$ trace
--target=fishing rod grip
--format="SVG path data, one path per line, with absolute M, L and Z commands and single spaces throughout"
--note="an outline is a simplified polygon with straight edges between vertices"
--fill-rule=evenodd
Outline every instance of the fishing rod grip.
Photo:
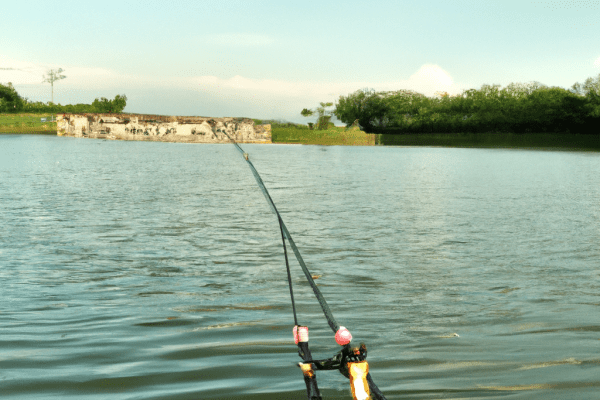
M 316 376 L 312 362 L 302 363 L 302 362 L 298 364 L 302 371 L 307 391 L 308 400 L 322 400 L 320 392 L 318 388 Z M 298 345 L 299 355 L 304 361 L 309 361 L 313 359 L 308 345 L 309 334 L 308 336 L 308 327 L 304 326 L 299 326 L 295 325 L 293 330 L 295 343 Z
M 314 371 L 312 363 L 298 363 L 303 373 L 307 391 L 307 396 L 309 400 L 322 400 L 322 398 L 317 384 L 316 375 Z

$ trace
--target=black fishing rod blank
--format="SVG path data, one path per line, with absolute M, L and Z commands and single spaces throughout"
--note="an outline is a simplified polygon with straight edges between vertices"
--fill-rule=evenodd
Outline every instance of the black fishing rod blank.
M 294 318 L 293 334 L 295 343 L 298 347 L 299 356 L 304 360 L 298 364 L 302 371 L 306 385 L 309 400 L 322 400 L 316 379 L 315 368 L 320 370 L 337 369 L 346 377 L 350 379 L 351 390 L 354 400 L 387 400 L 372 380 L 366 359 L 366 346 L 362 343 L 360 347 L 350 348 L 352 336 L 346 328 L 338 324 L 322 294 L 316 285 L 302 257 L 258 172 L 250 160 L 248 155 L 225 131 L 221 130 L 230 140 L 242 155 L 249 166 L 267 202 L 277 217 L 282 238 L 287 273 Z M 298 322 L 286 245 L 286 238 L 293 251 L 309 284 L 313 291 L 321 307 L 329 325 L 335 334 L 335 341 L 343 348 L 338 354 L 330 359 L 324 360 L 313 360 L 308 344 L 309 335 L 307 326 L 300 326 Z

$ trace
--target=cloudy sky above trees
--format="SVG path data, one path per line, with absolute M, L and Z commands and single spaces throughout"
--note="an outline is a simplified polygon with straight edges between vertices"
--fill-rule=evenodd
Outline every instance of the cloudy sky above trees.
M 457 93 L 486 84 L 538 81 L 549 86 L 570 87 L 600 73 L 600 0 L 545 1 L 514 0 L 482 0 L 308 1 L 299 2 L 236 0 L 221 0 L 118 2 L 64 1 L 50 7 L 46 1 L 22 1 L 3 4 L 3 21 L 0 27 L 0 83 L 12 82 L 20 94 L 32 101 L 50 101 L 50 85 L 42 82 L 42 75 L 50 68 L 64 68 L 67 78 L 55 84 L 54 95 L 56 103 L 90 103 L 97 97 L 114 98 L 118 93 L 128 96 L 127 112 L 175 115 L 236 116 L 306 122 L 299 112 L 363 88 L 382 90 L 412 89 L 432 97 L 437 90 Z

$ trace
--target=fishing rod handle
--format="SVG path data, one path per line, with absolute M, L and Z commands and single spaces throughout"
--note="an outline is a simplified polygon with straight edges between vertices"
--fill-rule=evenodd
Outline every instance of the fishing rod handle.
M 316 376 L 312 362 L 306 362 L 312 360 L 312 356 L 308 345 L 309 335 L 307 326 L 300 326 L 296 325 L 293 329 L 294 339 L 295 343 L 298 345 L 300 357 L 304 360 L 297 365 L 301 368 L 306 386 L 308 400 L 322 400 L 320 392 L 318 388 Z
M 316 375 L 314 371 L 312 363 L 304 364 L 306 363 L 298 363 L 303 373 L 307 391 L 307 398 L 310 400 L 322 400 L 322 398 L 317 384 Z

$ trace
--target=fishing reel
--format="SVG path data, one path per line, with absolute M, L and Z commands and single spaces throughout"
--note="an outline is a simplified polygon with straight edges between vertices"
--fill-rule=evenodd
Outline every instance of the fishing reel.
M 337 353 L 332 358 L 324 360 L 312 360 L 317 370 L 339 370 L 340 373 L 347 378 L 351 378 L 349 371 L 349 363 L 355 363 L 366 362 L 367 352 L 366 344 L 361 343 L 359 347 L 352 347 L 348 344 L 346 345 Z
M 299 348 L 299 355 L 304 361 L 297 364 L 302 370 L 306 382 L 309 399 L 321 399 L 320 394 L 316 385 L 316 377 L 314 369 L 319 370 L 337 370 L 344 376 L 349 379 L 353 398 L 355 400 L 369 400 L 383 398 L 378 396 L 380 394 L 379 390 L 375 387 L 375 393 L 376 397 L 372 397 L 370 385 L 372 381 L 369 375 L 369 368 L 366 360 L 367 356 L 367 347 L 363 342 L 357 347 L 350 346 L 350 342 L 352 338 L 350 332 L 346 328 L 342 327 L 336 332 L 336 342 L 342 346 L 342 349 L 331 358 L 322 360 L 315 360 L 311 359 L 310 352 L 308 348 L 308 327 L 294 327 L 294 335 L 295 341 Z

